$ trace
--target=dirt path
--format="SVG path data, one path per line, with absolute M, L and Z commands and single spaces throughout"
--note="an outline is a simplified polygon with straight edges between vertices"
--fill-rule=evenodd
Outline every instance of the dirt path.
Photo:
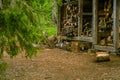
M 68 52 L 63 50 L 57 49 L 45 49 L 45 50 L 38 52 L 38 57 L 36 58 L 29 59 L 25 59 L 25 58 L 21 56 L 17 56 L 17 57 L 13 59 L 9 59 L 6 55 L 6 60 L 9 65 L 9 67 L 7 71 L 3 73 L 0 73 L 0 77 L 5 78 L 6 78 L 9 80 L 120 80 L 120 57 L 115 56 L 111 56 L 111 60 L 110 62 L 106 62 L 98 63 L 94 62 L 95 59 L 94 54 L 89 54 L 82 52 L 84 53 L 76 53 Z

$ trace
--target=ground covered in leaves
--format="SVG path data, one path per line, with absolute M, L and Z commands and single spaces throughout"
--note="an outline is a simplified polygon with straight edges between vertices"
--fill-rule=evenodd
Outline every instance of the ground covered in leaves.
M 7 70 L 7 71 L 0 73 L 1 80 L 120 80 L 120 57 L 113 55 L 111 55 L 111 61 L 107 62 L 98 62 L 100 63 L 95 62 L 95 57 L 94 53 L 89 53 L 89 54 L 85 52 L 74 53 L 66 51 L 59 49 L 46 49 L 42 51 L 38 51 L 38 56 L 31 59 L 27 59 L 22 55 L 20 55 L 13 59 L 8 59 L 10 58 L 6 55 L 5 54 L 5 59 L 9 65 L 9 67 Z

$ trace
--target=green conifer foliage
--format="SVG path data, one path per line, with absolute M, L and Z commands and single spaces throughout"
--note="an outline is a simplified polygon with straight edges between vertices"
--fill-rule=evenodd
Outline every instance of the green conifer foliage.
M 32 57 L 32 55 L 36 55 L 36 50 L 33 46 L 32 44 L 36 42 L 39 42 L 42 38 L 41 28 L 38 23 L 39 23 L 39 19 L 37 18 L 38 16 L 38 12 L 40 8 L 40 1 L 38 0 L 3 0 L 3 9 L 0 10 L 0 56 L 2 59 L 3 53 L 4 51 L 8 53 L 10 56 L 11 57 L 15 56 L 22 51 L 25 51 L 26 55 L 26 57 Z

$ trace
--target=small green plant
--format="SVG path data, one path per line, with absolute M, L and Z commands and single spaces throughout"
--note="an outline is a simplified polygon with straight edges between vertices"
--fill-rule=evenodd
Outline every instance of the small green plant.
M 48 36 L 55 35 L 56 35 L 57 31 L 56 27 L 52 27 L 48 26 L 50 27 L 45 27 L 44 30 L 44 32 L 46 32 Z

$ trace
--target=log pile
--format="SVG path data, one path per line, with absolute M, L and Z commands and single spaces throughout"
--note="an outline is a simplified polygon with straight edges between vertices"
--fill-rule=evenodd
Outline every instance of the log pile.
M 89 37 L 93 36 L 92 35 L 92 26 L 91 28 L 92 21 L 89 19 L 92 17 L 88 17 L 86 16 L 83 21 L 83 26 L 82 35 Z M 88 20 L 87 21 L 87 19 L 88 19 Z
M 100 43 L 100 45 L 104 46 L 113 44 L 113 13 L 112 4 L 111 0 L 108 0 L 108 3 L 107 0 L 104 4 L 104 8 L 101 12 L 100 10 L 100 13 L 107 13 L 101 16 L 99 16 L 98 29 L 99 35 L 98 35 Z
M 70 37 L 77 36 L 78 34 L 78 18 L 77 14 L 78 12 L 78 8 L 77 1 L 74 1 L 74 4 L 70 3 L 67 4 L 66 9 L 66 17 L 63 21 L 62 35 Z
M 62 27 L 61 32 L 63 36 L 72 37 L 78 36 L 78 19 L 79 15 L 80 15 L 78 10 L 79 8 L 78 4 L 78 0 L 72 0 L 68 1 L 68 3 L 66 5 L 65 12 L 66 10 L 65 15 L 62 22 Z M 92 16 L 85 16 L 87 17 L 83 17 L 82 35 L 86 36 L 90 36 L 88 37 L 92 36 L 92 32 L 91 34 L 92 30 L 92 26 L 91 28 L 92 20 Z
M 99 9 L 98 16 L 98 35 L 97 35 L 99 39 L 98 38 L 98 43 L 103 46 L 110 46 L 108 45 L 113 46 L 110 44 L 113 44 L 113 18 L 112 14 L 113 14 L 112 0 L 109 0 L 105 1 L 99 1 L 100 6 L 99 4 L 98 9 Z M 78 2 L 80 0 L 65 0 L 63 1 L 67 4 L 64 4 L 65 9 L 63 14 L 65 15 L 63 16 L 61 24 L 62 24 L 61 31 L 61 35 L 64 36 L 70 37 L 74 37 L 78 36 L 78 31 L 79 33 L 78 26 L 78 20 L 79 14 L 80 16 L 78 9 L 79 11 L 79 7 Z M 92 12 L 88 9 L 91 9 L 87 7 L 89 6 L 84 5 L 90 3 L 90 1 L 88 0 L 89 1 L 85 0 L 87 1 L 83 2 L 83 13 L 82 20 L 83 20 L 82 23 L 82 27 L 80 31 L 83 31 L 80 34 L 81 36 L 92 37 L 92 14 L 91 16 Z M 84 12 L 85 11 L 89 11 L 90 12 Z M 87 10 L 84 10 L 85 9 Z
M 111 21 L 111 22 L 104 19 L 101 20 L 100 18 L 98 33 L 99 31 L 98 38 L 99 36 L 100 45 L 101 45 L 103 46 L 108 45 L 113 43 L 113 21 Z M 109 22 L 109 23 L 108 24 L 108 22 Z

